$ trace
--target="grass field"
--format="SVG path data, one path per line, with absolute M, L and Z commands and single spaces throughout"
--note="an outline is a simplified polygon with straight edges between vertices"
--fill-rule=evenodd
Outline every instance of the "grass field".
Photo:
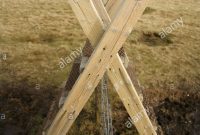
M 59 64 L 60 58 L 69 56 L 72 51 L 83 45 L 86 38 L 79 24 L 66 0 L 0 0 L 0 93 L 2 97 L 0 100 L 0 113 L 7 113 L 8 122 L 3 121 L 3 124 L 8 123 L 12 123 L 16 125 L 16 119 L 19 120 L 22 115 L 26 115 L 23 121 L 18 121 L 18 127 L 24 127 L 24 121 L 28 122 L 27 127 L 31 127 L 31 131 L 26 131 L 30 134 L 34 134 L 41 124 L 51 102 L 56 96 L 56 90 L 66 79 L 72 64 L 67 65 L 64 69 L 60 69 Z M 200 95 L 200 32 L 200 16 L 199 0 L 175 0 L 171 1 L 161 0 L 151 0 L 142 17 L 137 24 L 124 46 L 127 52 L 131 62 L 135 67 L 136 73 L 140 81 L 145 90 L 143 95 L 156 92 L 170 96 L 165 92 L 171 90 L 185 92 L 195 92 Z M 183 26 L 177 28 L 172 31 L 163 39 L 160 38 L 159 33 L 180 17 L 183 19 Z M 155 100 L 161 101 L 157 95 Z M 30 110 L 32 115 L 30 120 L 29 114 Z M 126 134 L 125 130 L 119 134 Z M 46 110 L 41 108 L 46 106 Z M 90 129 L 93 130 L 92 126 Z

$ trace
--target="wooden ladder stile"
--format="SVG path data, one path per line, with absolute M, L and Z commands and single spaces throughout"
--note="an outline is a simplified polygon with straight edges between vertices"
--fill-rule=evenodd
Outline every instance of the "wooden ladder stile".
M 106 72 L 108 76 L 131 118 L 139 113 L 143 113 L 142 114 L 141 120 L 134 123 L 138 131 L 142 135 L 156 135 L 154 128 L 146 112 L 130 78 L 123 64 L 118 52 L 127 38 L 131 32 L 134 26 L 143 12 L 146 6 L 148 0 L 109 0 L 105 1 L 97 0 L 69 0 L 69 3 L 73 10 L 83 29 L 91 44 L 96 47 L 88 61 L 83 72 L 81 74 L 74 85 L 66 100 L 47 132 L 47 135 L 65 135 L 68 131 L 73 123 L 75 119 L 69 119 L 68 115 L 72 113 L 76 119 L 101 79 Z M 105 2 L 107 4 L 104 6 Z

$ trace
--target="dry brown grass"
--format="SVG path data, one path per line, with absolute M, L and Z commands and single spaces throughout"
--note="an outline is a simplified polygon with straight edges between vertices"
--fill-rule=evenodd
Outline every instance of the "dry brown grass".
M 70 54 L 71 50 L 82 45 L 86 37 L 84 35 L 79 24 L 66 1 L 67 0 L 0 0 L 0 53 L 6 53 L 8 56 L 6 61 L 0 61 L 0 81 L 9 83 L 16 82 L 20 82 L 25 79 L 34 86 L 36 84 L 40 84 L 44 87 L 58 87 L 66 78 L 70 70 L 70 66 L 67 66 L 64 70 L 60 70 L 58 65 L 60 57 L 65 57 Z M 190 3 L 186 0 L 175 0 L 171 1 L 161 0 L 152 0 L 136 27 L 127 41 L 125 47 L 132 63 L 135 65 L 138 77 L 142 84 L 146 88 L 169 89 L 173 83 L 175 89 L 186 90 L 199 90 L 200 86 L 200 36 L 200 19 L 197 15 L 200 13 L 199 2 L 198 0 L 190 0 Z M 183 17 L 184 26 L 183 28 L 179 28 L 171 33 L 167 38 L 163 40 L 159 38 L 158 34 L 162 28 L 167 26 L 172 22 L 179 17 Z M 12 71 L 15 74 L 13 79 Z
M 188 4 L 185 0 L 180 1 L 178 0 L 171 2 L 153 0 L 150 4 L 142 18 L 139 22 L 126 43 L 126 48 L 131 59 L 137 68 L 138 74 L 143 85 L 147 87 L 163 87 L 164 83 L 170 81 L 179 86 L 179 82 L 183 80 L 190 81 L 192 80 L 197 82 L 200 71 L 199 60 L 199 48 L 198 46 L 200 41 L 199 37 L 199 19 L 195 16 L 200 12 L 197 6 L 197 1 L 194 0 Z M 66 54 L 61 55 L 67 55 L 70 51 L 70 50 L 83 44 L 85 37 L 79 25 L 68 4 L 64 0 L 52 1 L 54 0 L 46 1 L 47 0 L 39 1 L 28 0 L 30 1 L 20 0 L 15 1 L 7 0 L 1 0 L 0 15 L 0 46 L 1 52 L 8 52 L 9 57 L 7 61 L 13 64 L 23 65 L 27 68 L 24 70 L 29 70 L 32 65 L 38 65 L 40 59 L 46 66 L 51 63 L 48 67 L 54 69 L 58 68 L 57 64 L 59 60 L 59 57 L 65 57 L 58 54 L 57 50 L 65 49 Z M 179 17 L 183 17 L 184 24 L 184 28 L 179 28 L 171 33 L 167 38 L 163 40 L 159 38 L 158 34 L 162 28 L 167 26 L 172 22 Z M 43 69 L 40 66 L 36 73 Z M 28 49 L 23 49 L 29 46 L 33 46 Z M 25 61 L 29 61 L 26 64 Z

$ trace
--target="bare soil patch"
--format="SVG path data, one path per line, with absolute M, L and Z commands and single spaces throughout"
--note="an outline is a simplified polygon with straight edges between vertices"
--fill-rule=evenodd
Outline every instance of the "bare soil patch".
M 200 133 L 199 128 L 200 130 L 200 117 L 199 119 L 200 111 L 200 93 L 198 92 L 185 91 L 177 90 L 170 91 L 168 90 L 163 91 L 159 90 L 146 90 L 146 102 L 151 106 L 153 106 L 156 117 L 158 123 L 162 128 L 163 133 L 166 135 L 199 135 Z

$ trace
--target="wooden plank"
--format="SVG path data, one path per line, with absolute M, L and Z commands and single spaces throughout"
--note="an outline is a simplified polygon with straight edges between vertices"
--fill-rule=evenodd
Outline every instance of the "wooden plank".
M 111 20 L 108 14 L 104 5 L 103 1 L 99 0 L 93 0 L 93 3 L 96 9 L 99 16 L 99 17 L 94 18 L 92 19 L 98 20 L 95 18 L 99 18 L 100 17 L 102 21 L 103 22 L 102 26 L 100 26 L 101 29 L 103 25 L 103 29 L 100 31 L 106 30 L 110 24 L 111 22 Z M 100 36 L 102 35 L 98 34 L 96 35 Z M 101 31 L 96 32 L 98 33 Z M 100 11 L 102 12 L 99 12 Z
M 119 60 L 115 60 L 111 63 L 110 67 L 114 67 L 108 70 L 107 73 L 111 81 L 122 101 L 127 111 L 132 119 L 133 123 L 136 127 L 138 131 L 141 135 L 156 135 L 156 133 L 153 126 L 150 121 L 145 109 L 142 104 L 138 95 L 126 70 L 125 68 L 121 66 L 123 64 L 119 56 L 115 57 Z M 138 118 L 137 120 L 135 119 Z
M 118 54 L 117 54 L 114 61 L 112 62 L 108 71 L 108 75 L 116 90 L 122 100 L 122 101 L 125 106 L 125 107 L 134 122 L 134 116 L 137 116 L 138 114 L 142 114 L 142 116 L 140 120 L 134 123 L 139 133 L 142 134 L 146 135 L 151 134 L 156 134 L 156 133 L 146 112 L 146 111 L 143 106 L 137 93 L 129 76 L 123 65 L 123 64 Z M 96 3 L 97 9 L 100 14 L 101 18 L 103 18 L 102 20 L 110 21 L 111 20 L 108 15 L 104 15 L 107 13 L 104 8 L 103 8 L 101 3 L 97 0 Z M 105 25 L 109 25 L 109 22 L 105 22 Z
M 96 34 L 96 31 L 100 31 L 102 32 L 101 35 L 103 34 L 103 31 L 101 31 L 101 27 L 99 27 L 103 25 L 103 23 L 100 17 L 99 17 L 93 4 L 90 0 L 80 0 L 75 2 L 75 0 L 70 0 L 68 1 L 74 12 L 77 17 L 78 20 L 82 27 L 84 32 L 90 40 L 90 41 L 92 44 L 93 45 L 98 43 L 101 37 L 98 36 L 98 34 Z M 88 8 L 83 8 L 86 7 Z
M 120 16 L 116 16 L 115 20 L 111 25 L 111 26 L 107 31 L 103 37 L 89 62 L 81 76 L 76 83 L 76 84 L 73 88 L 71 94 L 70 92 L 69 97 L 63 107 L 59 112 L 51 127 L 48 133 L 49 134 L 54 134 L 52 135 L 60 134 L 64 134 L 66 133 L 73 122 L 73 120 L 66 123 L 66 119 L 68 119 L 68 113 L 74 108 L 73 112 L 75 116 L 73 117 L 77 117 L 77 116 L 84 105 L 92 93 L 94 88 L 95 88 L 99 81 L 105 71 L 105 67 L 107 67 L 111 61 L 112 61 L 113 57 L 106 59 L 107 57 L 112 56 L 114 56 L 122 45 L 128 35 L 127 32 L 133 27 L 131 27 L 136 21 L 133 19 L 138 19 L 139 16 L 143 10 L 139 9 L 138 8 L 139 5 L 136 5 L 137 8 L 134 7 L 137 2 L 127 0 L 124 4 L 121 10 Z M 112 43 L 113 44 L 109 46 L 106 44 L 108 44 Z M 97 64 L 97 67 L 92 66 Z M 101 56 L 104 56 L 102 60 Z M 107 47 L 106 50 L 103 48 Z M 102 55 L 102 53 L 105 54 L 105 55 Z M 64 129 L 63 125 L 65 125 Z M 109 40 L 112 39 L 112 41 Z M 126 20 L 125 22 L 123 21 Z M 119 41 L 121 42 L 116 42 Z
M 78 20 L 83 29 L 84 32 L 89 39 L 92 45 L 97 45 L 97 44 L 101 38 L 106 28 L 106 27 L 96 10 L 93 3 L 101 0 L 90 0 L 92 1 L 86 0 L 80 0 L 75 2 L 75 0 L 69 0 L 69 3 L 72 9 L 77 17 Z M 106 7 L 107 10 L 110 15 L 112 14 L 112 19 L 116 16 L 117 12 L 118 11 L 119 11 L 122 4 L 123 4 L 124 0 L 109 0 L 103 2 L 107 2 Z M 104 28 L 104 30 L 102 30 L 102 25 Z

